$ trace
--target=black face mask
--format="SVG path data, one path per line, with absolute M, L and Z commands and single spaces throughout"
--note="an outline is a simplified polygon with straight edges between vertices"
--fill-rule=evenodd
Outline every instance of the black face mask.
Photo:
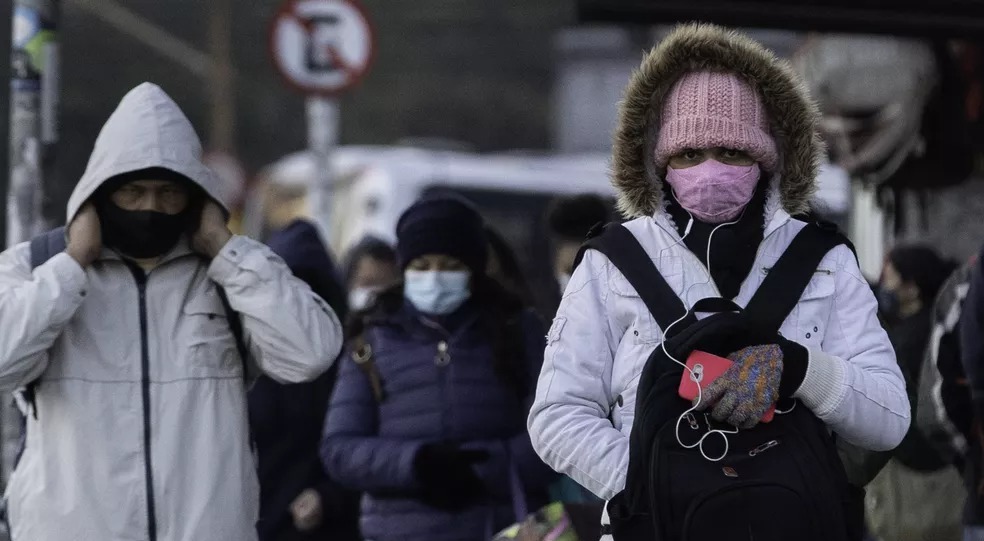
M 181 235 L 189 230 L 188 211 L 174 215 L 153 211 L 126 211 L 109 201 L 98 208 L 102 227 L 103 243 L 127 256 L 138 259 L 145 259 L 162 256 L 174 248 L 180 239 Z

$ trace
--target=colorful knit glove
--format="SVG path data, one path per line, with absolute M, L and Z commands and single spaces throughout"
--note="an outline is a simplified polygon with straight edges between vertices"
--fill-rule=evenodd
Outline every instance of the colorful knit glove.
M 746 429 L 754 427 L 779 398 L 779 390 L 783 369 L 783 350 L 779 345 L 770 344 L 747 347 L 730 355 L 729 359 L 735 363 L 702 393 L 700 409 L 712 408 L 711 413 L 713 418 L 737 427 Z

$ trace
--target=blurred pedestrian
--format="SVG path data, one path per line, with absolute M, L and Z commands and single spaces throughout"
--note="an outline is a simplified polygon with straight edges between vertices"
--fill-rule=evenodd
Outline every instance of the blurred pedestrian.
M 720 539 L 755 534 L 763 539 L 858 539 L 863 521 L 859 486 L 851 487 L 829 432 L 866 449 L 894 449 L 907 431 L 910 412 L 903 381 L 891 345 L 876 316 L 877 300 L 863 279 L 854 255 L 836 231 L 792 218 L 809 210 L 822 149 L 817 131 L 818 113 L 793 73 L 775 55 L 739 32 L 703 24 L 681 25 L 646 56 L 627 87 L 613 149 L 613 183 L 619 192 L 619 209 L 633 220 L 604 230 L 576 268 L 548 336 L 544 365 L 528 424 L 535 448 L 547 462 L 608 501 L 606 520 L 621 539 L 677 538 Z M 810 502 L 808 510 L 777 494 L 745 488 L 721 500 L 696 496 L 741 479 L 750 468 L 755 479 L 768 479 Z M 698 393 L 705 362 L 689 357 L 696 351 L 717 356 L 723 372 Z M 734 463 L 759 456 L 758 445 L 781 450 L 760 461 Z M 765 426 L 771 408 L 797 401 Z M 818 435 L 797 445 L 785 431 Z M 790 465 L 805 452 L 817 459 L 785 471 Z
M 520 298 L 525 305 L 533 305 L 533 296 L 526 276 L 521 267 L 515 251 L 509 243 L 500 233 L 490 226 L 486 226 L 485 231 L 489 243 L 487 275 L 497 281 L 508 290 Z
M 960 346 L 963 366 L 970 388 L 974 411 L 973 426 L 973 437 L 969 442 L 968 456 L 965 479 L 969 495 L 964 517 L 965 525 L 964 539 L 968 541 L 984 541 L 984 427 L 984 356 L 984 266 L 984 250 L 982 250 L 971 272 L 969 287 L 960 320 L 959 328 Z
M 959 540 L 961 535 L 960 511 L 963 507 L 964 497 L 959 474 L 950 461 L 940 455 L 921 431 L 913 423 L 900 445 L 890 455 L 892 459 L 869 485 L 866 498 L 867 522 L 873 534 L 884 541 Z M 887 256 L 878 288 L 879 307 L 906 383 L 912 410 L 916 410 L 918 381 L 931 332 L 933 302 L 943 284 L 957 265 L 945 260 L 932 248 L 919 245 L 902 245 L 893 249 Z
M 340 285 L 341 279 L 333 257 L 313 220 L 308 215 L 308 188 L 312 174 L 304 165 L 303 154 L 291 155 L 265 168 L 259 176 L 262 190 L 263 236 L 267 245 L 285 260 L 296 276 L 310 285 L 313 290 L 333 307 L 343 321 L 348 310 L 345 290 Z
M 962 362 L 959 327 L 961 316 L 970 286 L 970 280 L 977 261 L 976 254 L 952 273 L 942 286 L 933 304 L 931 321 L 933 325 L 918 381 L 917 425 L 939 454 L 963 472 L 971 456 L 967 456 L 969 444 L 974 438 L 974 409 L 969 386 Z
M 395 250 L 389 244 L 375 237 L 366 237 L 352 248 L 347 256 L 345 279 L 348 292 L 349 307 L 356 312 L 360 312 L 370 308 L 376 297 L 382 291 L 398 282 L 400 278 L 400 274 Z
M 260 377 L 249 392 L 250 418 L 258 462 L 258 473 L 260 484 L 260 519 L 257 525 L 260 541 L 353 541 L 358 539 L 358 493 L 341 486 L 325 473 L 318 452 L 323 424 L 337 371 L 334 367 L 311 383 L 281 384 L 268 377 Z
M 358 539 L 358 493 L 346 489 L 327 477 L 319 457 L 319 445 L 330 396 L 337 376 L 337 364 L 310 383 L 282 383 L 266 376 L 260 376 L 249 391 L 250 420 L 258 461 L 261 501 L 258 528 L 261 541 L 348 541 Z M 344 319 L 347 312 L 345 297 L 332 257 L 313 224 L 299 217 L 283 228 L 271 231 L 267 243 L 273 252 L 282 257 L 295 276 L 302 279 Z
M 326 423 L 321 456 L 330 475 L 351 488 L 365 492 L 360 527 L 365 538 L 377 541 L 484 540 L 546 502 L 545 488 L 555 476 L 534 454 L 524 424 L 542 354 L 544 330 L 535 315 L 505 288 L 487 276 L 487 241 L 479 213 L 467 203 L 452 197 L 421 200 L 405 212 L 397 224 L 397 250 L 405 281 L 381 294 L 375 306 L 348 330 L 352 360 L 344 360 Z
M 601 197 L 593 194 L 583 194 L 575 196 L 558 198 L 551 202 L 547 212 L 547 221 L 553 246 L 553 267 L 561 294 L 565 291 L 572 274 L 575 257 L 586 239 L 592 227 L 609 222 L 611 218 L 608 205 Z
M 306 284 L 294 277 L 282 260 L 262 244 L 230 233 L 226 224 L 228 216 L 210 171 L 201 163 L 201 144 L 188 119 L 159 87 L 145 82 L 126 95 L 99 134 L 88 166 L 69 200 L 67 238 L 60 230 L 0 254 L 0 390 L 19 389 L 26 416 L 26 444 L 6 491 L 12 537 L 19 540 L 78 539 L 116 541 L 137 539 L 185 541 L 208 539 L 255 540 L 259 498 L 254 460 L 250 449 L 245 389 L 254 373 L 264 372 L 282 381 L 299 382 L 316 378 L 330 366 L 343 345 L 339 318 Z

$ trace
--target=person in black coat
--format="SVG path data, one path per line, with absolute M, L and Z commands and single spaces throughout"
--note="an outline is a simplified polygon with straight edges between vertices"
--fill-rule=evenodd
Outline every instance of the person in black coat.
M 358 539 L 358 495 L 337 485 L 324 472 L 318 454 L 321 433 L 331 393 L 337 374 L 337 362 L 331 369 L 313 382 L 298 384 L 280 384 L 265 376 L 258 378 L 249 394 L 250 419 L 259 462 L 258 470 L 261 492 L 260 520 L 258 526 L 260 541 L 345 541 Z M 268 237 L 268 246 L 284 260 L 298 278 L 303 280 L 344 319 L 347 311 L 344 289 L 339 283 L 335 265 L 315 226 L 299 218 Z
M 879 310 L 885 321 L 885 328 L 894 347 L 900 367 L 906 380 L 911 404 L 916 407 L 916 391 L 924 355 L 932 328 L 932 315 L 933 301 L 943 284 L 955 268 L 955 263 L 945 260 L 934 250 L 926 246 L 914 245 L 896 247 L 887 256 L 877 294 L 879 301 Z M 928 440 L 916 427 L 912 425 L 906 437 L 892 455 L 906 466 L 917 471 L 936 471 L 950 465 L 932 447 Z

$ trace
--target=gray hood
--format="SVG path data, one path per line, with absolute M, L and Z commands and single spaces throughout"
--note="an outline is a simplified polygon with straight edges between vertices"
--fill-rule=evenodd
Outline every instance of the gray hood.
M 222 200 L 219 180 L 202 161 L 202 144 L 190 122 L 175 102 L 157 85 L 145 82 L 136 87 L 124 96 L 119 105 L 106 122 L 97 138 L 85 172 L 76 186 L 68 202 L 66 223 L 70 223 L 82 206 L 106 180 L 121 174 L 153 167 L 162 167 L 183 175 L 202 187 L 206 193 L 228 211 L 228 203 Z

